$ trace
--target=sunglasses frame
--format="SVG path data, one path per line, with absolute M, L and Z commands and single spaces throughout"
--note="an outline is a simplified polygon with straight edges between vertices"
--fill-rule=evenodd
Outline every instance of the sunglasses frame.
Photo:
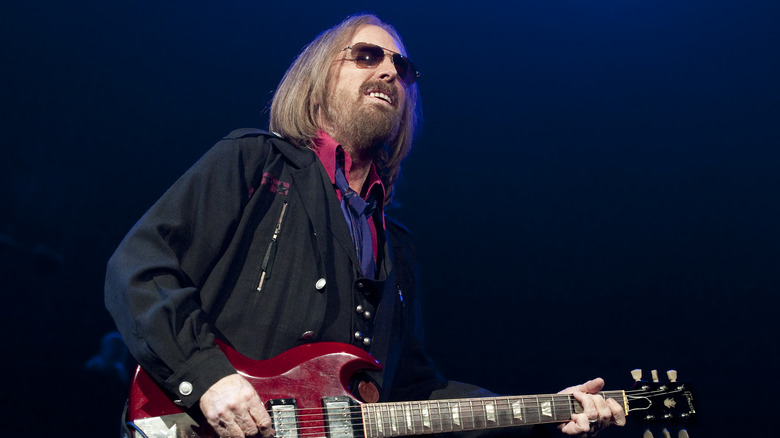
M 369 69 L 378 67 L 384 59 L 384 57 L 390 56 L 393 64 L 400 79 L 408 86 L 412 85 L 420 76 L 411 60 L 407 57 L 399 53 L 371 43 L 363 42 L 358 42 L 341 50 L 343 51 L 349 50 L 354 59 L 344 59 L 350 61 L 355 62 L 358 68 L 362 68 Z M 361 46 L 370 49 L 377 49 L 382 52 L 383 57 L 378 60 L 374 59 L 371 61 L 356 57 L 356 50 L 360 50 Z M 405 75 L 402 72 L 404 63 L 407 67 Z

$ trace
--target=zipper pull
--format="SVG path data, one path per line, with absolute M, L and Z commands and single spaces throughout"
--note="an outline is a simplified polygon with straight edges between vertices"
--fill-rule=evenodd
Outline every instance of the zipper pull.
M 286 201 L 283 205 L 278 219 L 277 224 L 262 262 L 261 267 L 262 273 L 257 288 L 257 292 L 261 291 L 266 278 L 266 277 L 270 276 L 270 271 L 272 267 L 275 256 L 277 239 L 280 231 L 286 210 L 288 204 Z

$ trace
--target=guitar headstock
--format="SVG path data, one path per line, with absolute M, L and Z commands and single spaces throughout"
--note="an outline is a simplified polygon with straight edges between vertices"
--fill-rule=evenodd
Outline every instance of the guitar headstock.
M 638 369 L 631 372 L 634 379 L 634 384 L 631 390 L 626 391 L 629 413 L 635 413 L 645 421 L 667 423 L 684 423 L 691 419 L 696 412 L 693 403 L 693 394 L 684 383 L 677 382 L 677 370 L 671 370 L 667 371 L 668 382 L 660 382 L 657 370 L 651 370 L 651 381 L 642 381 L 642 371 Z

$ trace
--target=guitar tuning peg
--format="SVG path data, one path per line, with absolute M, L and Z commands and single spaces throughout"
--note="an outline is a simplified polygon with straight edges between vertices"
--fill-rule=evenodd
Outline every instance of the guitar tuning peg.
M 652 433 L 648 428 L 643 434 L 642 438 L 654 438 L 653 434 Z
M 678 433 L 678 438 L 689 438 L 689 435 L 685 429 L 681 429 Z
M 662 434 L 664 438 L 671 438 L 671 434 L 669 432 L 665 427 L 662 431 Z
M 660 381 L 658 375 L 658 371 L 656 370 L 651 370 L 652 381 L 656 383 L 659 383 Z
M 641 380 L 642 376 L 642 370 L 640 369 L 635 369 L 631 371 L 632 378 L 637 382 Z
M 671 383 L 676 383 L 678 375 L 677 372 L 677 370 L 671 369 L 667 371 L 667 376 L 668 378 Z

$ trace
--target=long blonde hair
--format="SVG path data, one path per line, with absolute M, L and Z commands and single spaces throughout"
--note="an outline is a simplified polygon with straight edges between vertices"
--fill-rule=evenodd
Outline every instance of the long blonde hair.
M 400 37 L 393 27 L 373 15 L 366 14 L 349 17 L 336 26 L 323 32 L 304 48 L 282 78 L 271 102 L 269 130 L 276 132 L 298 147 L 311 148 L 320 128 L 317 123 L 319 110 L 317 102 L 326 102 L 330 67 L 334 55 L 347 46 L 355 33 L 363 26 L 372 25 L 380 27 L 389 33 L 397 42 L 401 51 L 406 52 Z M 391 200 L 394 184 L 399 176 L 401 163 L 411 149 L 414 132 L 418 119 L 418 90 L 416 83 L 407 87 L 407 98 L 402 109 L 401 125 L 397 137 L 382 148 L 375 160 L 376 167 L 387 193 L 385 204 Z

